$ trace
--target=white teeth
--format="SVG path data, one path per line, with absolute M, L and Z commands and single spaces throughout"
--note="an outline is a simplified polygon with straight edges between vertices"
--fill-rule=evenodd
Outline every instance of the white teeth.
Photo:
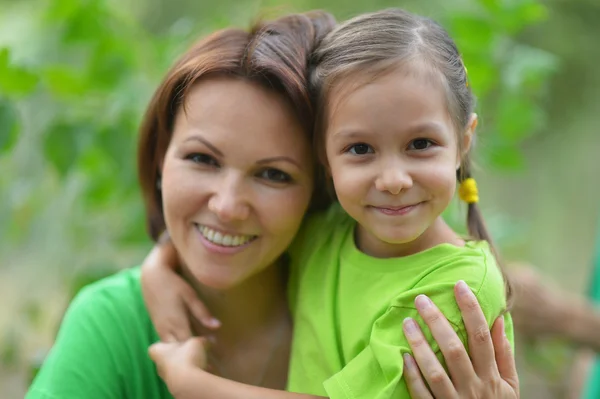
M 205 238 L 211 242 L 222 246 L 233 247 L 242 245 L 247 243 L 255 238 L 255 236 L 247 235 L 235 235 L 223 234 L 210 228 L 206 226 L 198 225 L 198 228 L 200 232 Z

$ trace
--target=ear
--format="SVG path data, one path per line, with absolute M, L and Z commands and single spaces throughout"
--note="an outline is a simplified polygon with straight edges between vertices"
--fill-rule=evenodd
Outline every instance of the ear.
M 467 126 L 462 138 L 462 142 L 461 144 L 462 150 L 460 156 L 459 164 L 457 165 L 457 169 L 460 165 L 460 160 L 470 151 L 474 138 L 475 132 L 478 122 L 478 117 L 476 113 L 472 113 L 469 118 Z

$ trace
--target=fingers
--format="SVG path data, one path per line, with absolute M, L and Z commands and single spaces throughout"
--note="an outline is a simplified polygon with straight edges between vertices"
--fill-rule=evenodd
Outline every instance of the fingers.
M 218 329 L 221 325 L 220 321 L 213 317 L 208 309 L 204 304 L 197 296 L 197 294 L 192 290 L 190 289 L 185 291 L 185 293 L 182 297 L 184 304 L 189 310 L 192 316 L 197 320 L 204 326 L 209 329 L 213 330 Z
M 425 383 L 417 365 L 415 361 L 411 355 L 406 353 L 403 357 L 404 359 L 404 370 L 403 374 L 409 391 L 410 397 L 414 399 L 433 399 Z
M 500 316 L 495 322 L 492 328 L 492 340 L 495 351 L 495 356 L 501 378 L 505 381 L 517 392 L 519 392 L 519 381 L 514 357 L 511 345 L 505 333 L 505 328 L 504 317 Z
M 156 363 L 160 363 L 165 357 L 178 343 L 157 342 L 157 343 L 151 345 L 148 350 L 150 358 Z
M 420 315 L 428 326 L 444 357 L 454 385 L 459 386 L 463 383 L 467 383 L 476 377 L 471 360 L 467 351 L 459 337 L 445 317 L 427 296 L 423 295 L 418 295 L 415 301 L 416 307 Z
M 488 325 L 477 299 L 471 290 L 464 281 L 459 281 L 455 286 L 455 296 L 463 318 L 468 337 L 469 350 L 473 365 L 477 374 L 481 379 L 487 380 L 498 377 L 498 370 L 495 358 L 494 350 Z
M 436 398 L 442 398 L 453 397 L 454 387 L 449 377 L 429 345 L 417 323 L 412 318 L 406 318 L 403 323 L 403 330 L 413 353 L 414 358 L 423 376 L 427 382 L 433 393 Z

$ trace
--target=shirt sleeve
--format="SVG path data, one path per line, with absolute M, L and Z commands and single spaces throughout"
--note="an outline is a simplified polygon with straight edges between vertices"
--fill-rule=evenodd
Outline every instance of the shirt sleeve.
M 402 330 L 402 322 L 407 316 L 417 321 L 432 349 L 445 368 L 445 363 L 439 347 L 414 307 L 414 298 L 420 294 L 426 294 L 442 311 L 463 343 L 467 346 L 467 334 L 454 295 L 453 287 L 458 280 L 455 273 L 445 275 L 443 271 L 437 277 L 434 273 L 411 289 L 401 293 L 383 315 L 378 318 L 374 324 L 366 347 L 339 372 L 326 381 L 324 385 L 328 395 L 332 399 L 349 398 L 391 399 L 410 398 L 406 384 L 402 377 L 404 366 L 402 357 L 404 353 L 412 353 Z M 504 288 L 501 276 L 499 280 L 492 285 L 482 282 L 487 278 L 480 273 L 465 281 L 477 296 L 489 325 L 504 311 L 505 305 Z M 465 269 L 452 269 L 464 277 Z M 512 339 L 512 323 L 506 328 Z M 468 269 L 473 269 L 467 265 Z
M 98 290 L 84 289 L 74 300 L 65 314 L 55 343 L 27 394 L 25 399 L 74 399 L 78 398 L 95 399 L 124 398 L 125 390 L 121 383 L 121 372 L 131 366 L 122 354 L 127 353 L 126 326 L 123 322 L 122 311 L 117 308 L 109 295 Z

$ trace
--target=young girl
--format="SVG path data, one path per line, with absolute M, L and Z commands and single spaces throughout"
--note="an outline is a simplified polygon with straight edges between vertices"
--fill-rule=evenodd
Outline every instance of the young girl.
M 457 280 L 464 280 L 479 300 L 489 325 L 506 310 L 508 291 L 477 206 L 478 196 L 475 180 L 471 176 L 470 149 L 477 121 L 466 69 L 455 44 L 444 29 L 430 20 L 395 8 L 360 16 L 341 25 L 326 37 L 314 55 L 311 82 L 318 112 L 315 140 L 316 150 L 330 177 L 339 203 L 307 221 L 289 250 L 291 272 L 288 295 L 294 318 L 294 331 L 288 385 L 288 390 L 336 398 L 410 398 L 403 376 L 405 354 L 410 352 L 408 340 L 395 329 L 398 320 L 403 319 L 408 336 L 418 333 L 417 312 L 438 305 L 464 343 L 467 337 L 460 312 L 452 296 L 452 289 Z M 471 238 L 463 238 L 449 227 L 441 216 L 454 197 L 458 182 L 458 195 L 468 206 L 467 224 Z M 194 397 L 228 397 L 228 384 L 207 386 L 207 379 L 173 379 L 177 389 L 195 392 Z M 431 334 L 424 330 L 433 351 L 440 352 Z M 512 324 L 508 316 L 504 330 L 512 341 Z M 155 350 L 153 354 L 160 365 L 165 354 Z M 201 356 L 195 359 L 201 367 L 204 362 Z M 149 289 L 160 293 L 160 285 Z

